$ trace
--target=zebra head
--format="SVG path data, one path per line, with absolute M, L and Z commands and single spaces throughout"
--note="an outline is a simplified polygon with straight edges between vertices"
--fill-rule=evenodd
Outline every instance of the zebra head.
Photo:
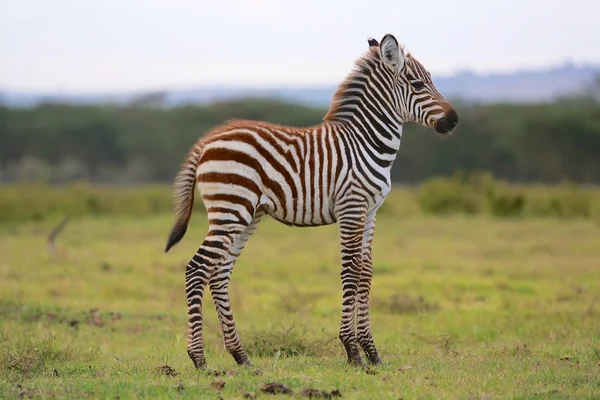
M 368 42 L 372 53 L 379 61 L 382 68 L 391 79 L 392 86 L 391 99 L 398 113 L 403 117 L 404 121 L 412 121 L 433 128 L 440 134 L 447 134 L 455 128 L 459 121 L 457 113 L 452 106 L 436 88 L 432 82 L 431 75 L 418 60 L 404 50 L 393 35 L 387 33 L 379 44 L 375 39 L 369 38 Z

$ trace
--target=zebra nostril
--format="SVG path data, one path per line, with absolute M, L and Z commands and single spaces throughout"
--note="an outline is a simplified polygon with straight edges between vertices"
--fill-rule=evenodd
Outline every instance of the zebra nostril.
M 453 130 L 457 125 L 459 121 L 458 116 L 456 112 L 453 108 L 447 112 L 441 118 L 437 120 L 435 125 L 435 129 L 438 133 L 442 133 L 444 134 L 449 132 Z
M 449 121 L 455 126 L 458 124 L 459 120 L 459 119 L 458 115 L 454 109 L 451 109 L 447 114 L 446 116 Z

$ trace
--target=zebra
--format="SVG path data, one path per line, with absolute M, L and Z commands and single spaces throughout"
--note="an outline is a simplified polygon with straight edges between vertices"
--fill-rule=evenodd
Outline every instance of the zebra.
M 229 298 L 228 287 L 234 265 L 262 218 L 267 215 L 289 226 L 306 227 L 338 224 L 341 244 L 341 280 L 343 289 L 339 338 L 345 349 L 349 364 L 363 366 L 361 347 L 370 364 L 381 364 L 382 360 L 374 343 L 369 319 L 369 297 L 373 272 L 372 251 L 376 213 L 391 189 L 390 171 L 400 146 L 403 123 L 414 122 L 433 128 L 440 134 L 449 134 L 459 122 L 457 112 L 435 87 L 430 74 L 389 32 L 379 41 L 368 37 L 368 50 L 355 61 L 354 67 L 335 92 L 329 109 L 320 124 L 308 127 L 292 127 L 257 121 L 234 119 L 214 128 L 192 146 L 173 184 L 175 222 L 170 232 L 165 250 L 166 253 L 184 237 L 190 219 L 196 186 L 206 209 L 209 225 L 205 239 L 186 267 L 185 278 L 188 318 L 188 337 L 187 352 L 196 368 L 206 368 L 203 337 L 203 291 L 209 286 L 220 323 L 225 347 L 239 365 L 253 365 L 243 347 L 237 332 Z

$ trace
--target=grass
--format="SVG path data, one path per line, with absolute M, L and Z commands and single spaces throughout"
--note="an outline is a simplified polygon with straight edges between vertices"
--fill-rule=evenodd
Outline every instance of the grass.
M 396 399 L 599 398 L 600 390 L 600 229 L 593 220 L 521 219 L 458 216 L 438 217 L 381 215 L 375 237 L 372 326 L 385 366 L 363 370 L 348 366 L 337 333 L 340 316 L 339 246 L 336 227 L 289 228 L 268 219 L 262 222 L 235 269 L 231 286 L 233 308 L 241 337 L 256 367 L 239 368 L 223 347 L 218 321 L 210 300 L 205 303 L 208 371 L 195 371 L 186 353 L 186 316 L 183 268 L 207 232 L 203 215 L 195 215 L 184 241 L 168 254 L 161 253 L 172 218 L 167 213 L 149 217 L 110 216 L 74 218 L 58 238 L 55 253 L 46 249 L 45 238 L 58 220 L 13 224 L 0 228 L 0 398 L 237 398 L 289 398 L 282 394 L 274 396 L 260 391 L 266 383 L 281 382 L 299 396 L 303 389 L 338 390 L 345 399 Z

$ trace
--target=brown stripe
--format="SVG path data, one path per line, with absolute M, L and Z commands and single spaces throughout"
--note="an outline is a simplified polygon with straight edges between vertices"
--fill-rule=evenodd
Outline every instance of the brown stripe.
M 292 176 L 284 166 L 273 156 L 271 152 L 264 148 L 258 141 L 254 135 L 248 132 L 238 132 L 238 136 L 235 136 L 232 140 L 243 142 L 248 144 L 256 150 L 266 161 L 269 164 L 282 175 L 286 183 L 291 188 L 292 198 L 296 198 L 298 195 L 296 187 Z M 276 194 L 282 205 L 285 205 L 285 196 L 280 183 L 274 181 L 264 173 L 264 178 L 262 173 L 261 178 L 265 184 L 268 180 L 279 187 L 275 189 L 272 185 L 267 186 Z M 262 171 L 264 172 L 262 165 L 257 161 Z M 236 156 L 240 154 L 246 155 L 243 153 L 235 152 Z M 289 159 L 285 158 L 289 165 Z M 240 161 L 235 157 L 234 161 Z M 266 139 L 262 134 L 261 138 Z
M 235 161 L 245 165 L 257 172 L 260 177 L 263 184 L 272 191 L 281 204 L 285 205 L 285 193 L 280 183 L 274 180 L 267 174 L 262 165 L 258 160 L 244 153 L 225 148 L 205 148 L 203 161 Z M 242 177 L 238 175 L 225 172 L 221 173 L 214 172 L 212 173 L 198 175 L 198 180 L 205 181 L 204 175 L 219 175 L 229 177 L 234 180 Z M 217 182 L 231 183 L 229 180 L 220 177 Z M 260 197 L 261 192 L 255 184 L 256 190 L 252 190 Z M 242 178 L 249 182 L 250 179 Z
M 207 173 L 199 174 L 197 178 L 197 182 L 206 182 L 227 184 L 231 184 L 239 186 L 244 187 L 251 191 L 260 197 L 261 192 L 259 188 L 254 181 L 246 177 L 238 175 L 225 172 L 211 172 Z M 204 194 L 203 197 L 207 197 Z
M 220 193 L 218 194 L 203 195 L 203 199 L 210 201 L 223 201 L 244 206 L 248 212 L 252 216 L 254 213 L 254 208 L 256 206 L 252 204 L 247 198 L 233 194 L 228 194 Z M 214 207 L 217 209 L 222 207 Z M 255 188 L 258 190 L 258 187 Z M 251 191 L 255 192 L 254 190 Z

